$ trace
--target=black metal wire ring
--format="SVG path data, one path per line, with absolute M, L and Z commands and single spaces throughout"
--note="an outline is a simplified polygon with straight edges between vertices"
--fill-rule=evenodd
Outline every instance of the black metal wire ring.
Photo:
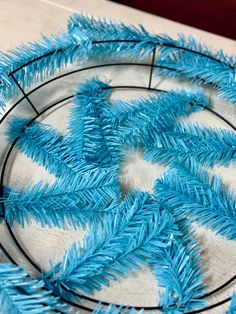
M 14 72 L 15 73 L 24 67 L 34 62 L 39 60 L 52 54 L 60 51 L 60 49 L 34 59 L 19 67 L 9 74 L 13 79 L 20 90 L 24 96 L 13 105 L 3 117 L 0 122 L 2 123 L 10 112 L 18 105 L 20 104 L 22 100 L 27 99 L 30 104 L 36 113 L 36 116 L 31 120 L 29 124 L 33 122 L 37 118 L 51 108 L 59 104 L 64 101 L 71 99 L 74 96 L 69 96 L 55 103 L 39 113 L 28 97 L 31 94 L 40 88 L 60 78 L 77 72 L 100 67 L 111 66 L 124 65 L 147 66 L 151 67 L 149 80 L 148 87 L 138 86 L 114 86 L 110 88 L 137 88 L 150 91 L 161 91 L 151 87 L 152 77 L 154 68 L 159 68 L 166 69 L 171 71 L 175 71 L 175 69 L 154 64 L 155 56 L 155 49 L 154 47 L 152 58 L 152 64 L 128 63 L 119 63 L 100 65 L 84 68 L 66 73 L 59 76 L 55 77 L 50 80 L 43 83 L 32 90 L 27 94 L 23 89 L 19 83 L 14 76 Z M 6 221 L 7 228 L 13 240 L 21 252 L 31 265 L 37 270 L 41 273 L 41 268 L 37 266 L 20 245 L 8 223 Z M 7 165 L 7 161 L 16 143 L 17 139 L 16 139 L 10 148 L 4 161 L 3 167 L 1 175 L 0 196 L 3 196 L 4 189 L 3 185 L 4 179 L 4 173 Z M 200 297 L 202 299 L 210 296 L 221 290 L 227 286 L 236 279 L 236 275 L 235 275 L 222 285 Z M 75 292 L 64 287 L 64 289 L 76 296 L 84 299 L 91 302 L 96 303 L 100 303 L 104 305 L 111 305 L 107 302 L 102 302 L 98 300 L 85 296 L 80 295 Z M 217 303 L 201 309 L 187 313 L 186 314 L 203 312 L 209 309 L 220 305 L 230 300 L 230 297 Z M 216 115 L 230 126 L 236 131 L 236 127 L 218 113 L 213 110 L 209 108 L 204 108 Z M 221 61 L 211 56 L 201 53 L 182 47 L 174 47 L 176 48 L 186 50 L 190 52 L 195 53 L 214 60 L 218 62 L 222 62 Z M 139 43 L 140 41 L 113 40 L 109 41 L 103 41 L 93 42 L 93 44 L 119 42 L 135 42 Z M 133 307 L 137 309 L 155 310 L 162 309 L 159 305 L 154 307 Z M 94 309 L 87 308 L 79 304 L 75 304 L 72 302 L 74 306 L 81 308 L 90 312 Z M 4 252 L 13 262 L 13 260 L 4 248 Z M 4 205 L 2 202 L 3 211 L 4 213 Z M 232 65 L 227 64 L 231 69 Z
M 42 274 L 42 271 L 38 265 L 32 260 L 19 243 L 14 234 L 9 224 L 6 221 L 6 225 L 10 235 L 20 251 L 31 265 L 38 271 Z M 17 142 L 18 137 L 12 144 L 5 159 L 3 166 L 1 179 L 0 190 L 0 195 L 3 196 L 4 192 L 4 188 L 3 184 L 4 180 L 4 176 L 8 161 L 13 150 Z M 27 126 L 29 126 L 38 118 L 52 108 L 60 104 L 61 103 L 73 98 L 75 95 L 70 95 L 55 103 L 46 108 L 32 119 L 30 121 Z M 102 302 L 98 300 L 79 294 L 73 291 L 66 288 L 67 292 L 71 293 L 75 296 L 86 300 L 92 302 L 96 303 L 100 303 L 107 306 L 111 303 L 106 302 Z M 200 297 L 202 299 L 207 297 L 217 292 L 230 283 L 236 278 L 233 277 L 221 286 L 206 294 Z M 145 90 L 151 90 L 147 87 L 137 86 L 112 86 L 109 88 L 119 89 L 117 88 L 133 89 L 133 88 Z M 163 308 L 160 306 L 153 306 L 151 307 L 134 307 L 135 309 L 156 310 L 160 310 Z M 222 118 L 220 115 L 213 110 L 209 108 L 204 108 L 215 114 L 215 112 L 218 117 Z M 157 89 L 150 89 L 153 91 L 161 92 L 161 90 Z M 4 213 L 4 203 L 2 203 L 2 208 Z M 193 313 L 201 313 L 199 312 L 190 312 Z M 225 118 L 222 119 L 225 123 Z M 235 132 L 236 130 L 235 126 L 234 128 Z

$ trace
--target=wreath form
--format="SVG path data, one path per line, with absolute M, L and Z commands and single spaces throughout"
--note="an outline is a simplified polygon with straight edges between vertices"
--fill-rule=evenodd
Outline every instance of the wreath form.
M 27 93 L 20 84 L 14 75 L 15 73 L 31 64 L 49 56 L 63 51 L 63 49 L 58 49 L 38 57 L 22 65 L 7 75 L 13 79 L 13 80 L 23 95 L 5 114 L 0 121 L 0 125 L 5 120 L 11 111 L 25 99 L 26 99 L 36 114 L 35 117 L 30 120 L 26 126 L 28 127 L 38 118 L 43 114 L 54 107 L 73 98 L 75 96 L 73 95 L 68 96 L 56 102 L 39 112 L 28 96 L 38 90 L 54 81 L 73 74 L 76 73 L 92 69 L 116 66 L 137 66 L 150 67 L 150 73 L 147 87 L 143 86 L 109 86 L 108 89 L 136 89 L 157 92 L 167 92 L 167 91 L 150 87 L 152 86 L 153 69 L 158 68 L 171 71 L 175 71 L 175 69 L 170 67 L 154 64 L 156 52 L 156 48 L 154 47 L 151 58 L 151 63 L 136 63 L 132 62 L 112 63 L 95 65 L 74 70 L 49 79 L 31 90 L 31 91 Z M 42 273 L 42 269 L 33 261 L 23 248 L 17 239 L 10 225 L 5 219 L 5 213 L 4 202 L 1 203 L 2 211 L 1 217 L 4 219 L 9 235 L 18 249 L 25 258 L 38 272 Z M 11 145 L 4 160 L 0 178 L 0 197 L 2 197 L 4 193 L 4 179 L 8 161 L 15 146 L 19 138 L 17 137 Z M 76 292 L 63 285 L 62 284 L 62 289 L 76 297 L 90 302 L 107 306 L 111 305 L 111 303 L 98 300 Z M 199 299 L 203 299 L 213 295 L 224 289 L 236 280 L 236 274 L 223 284 L 199 297 Z M 168 46 L 187 51 L 218 62 L 223 63 L 222 61 L 212 56 L 185 47 L 164 43 L 163 46 Z M 216 303 L 197 310 L 184 313 L 189 314 L 201 313 L 219 306 L 231 300 L 231 296 Z M 94 309 L 76 303 L 65 299 L 65 298 L 52 292 L 55 295 L 68 304 L 88 312 L 93 312 Z M 93 45 L 106 43 L 110 44 L 115 43 L 140 43 L 139 40 L 117 40 L 92 41 Z M 236 132 L 236 127 L 224 117 L 212 109 L 202 106 L 202 107 L 216 116 L 223 121 Z M 162 306 L 143 307 L 133 306 L 121 306 L 138 310 L 163 310 Z M 6 256 L 13 264 L 18 265 L 16 261 L 11 256 L 0 241 L 0 248 Z M 58 310 L 54 311 L 58 313 L 65 313 Z M 231 69 L 234 66 L 227 64 Z M 119 303 L 113 305 L 120 307 Z M 200 80 L 204 83 L 203 79 Z

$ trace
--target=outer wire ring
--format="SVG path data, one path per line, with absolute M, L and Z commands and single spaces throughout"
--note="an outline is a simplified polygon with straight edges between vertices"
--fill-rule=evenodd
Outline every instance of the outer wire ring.
M 7 228 L 13 240 L 20 251 L 32 266 L 38 271 L 42 273 L 42 270 L 32 260 L 27 254 L 21 246 L 15 236 L 9 224 L 6 221 Z M 3 196 L 4 189 L 3 184 L 5 171 L 7 164 L 7 162 L 14 147 L 18 139 L 17 137 L 10 148 L 4 161 L 3 167 L 1 175 L 0 196 Z M 86 296 L 80 295 L 75 292 L 71 290 L 68 291 L 68 287 L 62 287 L 68 292 L 72 293 L 73 295 L 91 302 L 98 303 L 105 305 L 111 305 L 107 302 L 99 302 L 101 301 Z M 53 104 L 45 109 L 31 120 L 30 121 L 27 126 L 28 126 L 32 123 L 40 116 L 48 110 L 64 101 L 71 99 L 75 95 L 71 95 Z M 234 276 L 225 283 L 219 287 L 208 293 L 200 297 L 202 299 L 207 297 L 217 292 L 225 287 L 235 280 L 236 276 Z M 217 303 L 201 309 L 194 311 L 186 313 L 186 314 L 195 313 L 200 313 L 220 305 L 230 300 L 230 297 L 224 300 Z M 159 92 L 162 90 L 157 89 L 140 86 L 111 86 L 110 89 L 123 88 L 135 88 L 137 89 L 157 91 Z M 213 110 L 209 108 L 204 108 L 211 112 L 217 116 L 229 125 L 236 131 L 236 127 L 235 127 L 223 117 Z M 160 306 L 156 306 L 154 307 L 131 307 L 136 309 L 153 310 L 160 310 L 163 308 Z M 74 306 L 81 307 L 85 310 L 89 311 L 93 311 L 93 309 L 87 308 L 81 305 L 77 305 L 73 304 Z M 2 203 L 3 214 L 4 212 L 4 204 Z M 116 304 L 115 304 L 117 306 L 121 306 Z

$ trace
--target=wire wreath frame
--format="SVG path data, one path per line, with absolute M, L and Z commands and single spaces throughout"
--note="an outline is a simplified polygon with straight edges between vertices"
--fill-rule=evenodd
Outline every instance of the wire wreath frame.
M 32 108 L 36 115 L 27 123 L 26 127 L 30 126 L 34 121 L 49 110 L 64 102 L 73 99 L 74 95 L 70 95 L 60 100 L 55 102 L 40 112 L 30 99 L 29 96 L 38 90 L 58 79 L 80 72 L 98 68 L 102 68 L 116 66 L 137 66 L 150 68 L 149 76 L 147 86 L 139 86 L 125 85 L 109 86 L 108 89 L 125 89 L 123 90 L 134 89 L 152 92 L 168 92 L 164 90 L 152 88 L 153 71 L 156 68 L 172 71 L 176 69 L 160 65 L 154 64 L 156 55 L 156 48 L 154 48 L 151 57 L 151 63 L 119 62 L 121 63 L 108 63 L 90 66 L 67 72 L 52 78 L 44 82 L 32 89 L 27 93 L 21 85 L 14 75 L 17 72 L 31 64 L 49 56 L 63 51 L 63 49 L 58 49 L 36 58 L 22 65 L 10 73 L 8 76 L 12 78 L 19 90 L 24 95 L 18 101 L 13 104 L 0 120 L 0 124 L 3 123 L 9 114 L 24 100 L 26 100 Z M 5 218 L 5 214 L 4 202 L 1 203 L 2 211 L 1 217 L 4 220 L 9 234 L 14 243 L 17 248 L 34 269 L 42 274 L 42 270 L 32 259 L 20 244 L 11 227 Z M 19 138 L 16 138 L 13 142 L 8 150 L 4 159 L 0 177 L 0 199 L 4 194 L 4 185 L 5 175 L 9 159 L 16 144 Z M 106 306 L 109 306 L 111 303 L 103 301 L 80 294 L 70 289 L 62 284 L 61 288 L 75 297 L 89 302 Z M 199 299 L 205 299 L 217 293 L 227 287 L 236 280 L 236 274 L 221 285 L 199 297 Z M 185 312 L 185 314 L 190 314 L 201 313 L 214 308 L 218 307 L 231 300 L 231 296 L 213 304 L 190 312 Z M 184 47 L 164 43 L 163 45 L 187 51 L 213 60 L 221 63 L 222 61 L 212 56 Z M 58 294 L 52 293 L 68 304 L 88 312 L 93 312 L 94 309 L 74 302 L 66 299 Z M 139 43 L 139 40 L 116 40 L 91 41 L 93 45 L 101 44 L 124 43 Z M 230 128 L 236 132 L 236 127 L 222 115 L 210 108 L 204 107 L 203 108 L 211 113 L 227 124 Z M 132 308 L 138 310 L 162 310 L 163 306 L 155 306 L 145 307 L 126 305 L 121 307 Z M 13 264 L 18 265 L 1 242 L 0 243 L 0 249 Z M 58 313 L 65 313 L 58 310 L 53 310 Z M 113 304 L 118 307 L 122 306 L 119 304 Z M 233 67 L 229 64 L 232 69 Z

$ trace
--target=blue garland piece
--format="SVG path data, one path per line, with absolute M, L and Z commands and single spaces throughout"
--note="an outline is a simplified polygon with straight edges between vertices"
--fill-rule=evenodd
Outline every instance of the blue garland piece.
M 118 156 L 115 154 L 118 152 L 116 142 L 112 136 L 112 131 L 109 122 L 103 119 L 103 108 L 108 108 L 111 91 L 108 84 L 102 82 L 95 78 L 80 85 L 75 97 L 73 106 L 71 112 L 69 124 L 67 140 L 70 147 L 78 156 L 80 158 L 84 158 L 89 163 L 95 163 L 101 166 L 117 163 Z
M 125 309 L 121 306 L 118 307 L 113 304 L 111 304 L 107 307 L 102 306 L 102 304 L 98 304 L 98 306 L 94 309 L 93 314 L 120 314 L 122 310 L 122 314 L 124 310 Z M 124 312 L 127 313 L 127 311 Z
M 140 265 L 146 265 L 149 259 L 167 245 L 169 237 L 174 237 L 176 232 L 173 217 L 165 211 L 161 212 L 158 204 L 154 198 L 147 193 L 141 192 L 137 192 L 126 197 L 123 202 L 116 206 L 117 215 L 112 217 L 108 217 L 100 224 L 93 226 L 82 246 L 76 243 L 66 252 L 62 261 L 53 266 L 49 272 L 43 275 L 47 282 L 51 281 L 54 287 L 58 287 L 59 292 L 62 284 L 71 289 L 78 289 L 90 294 L 95 290 L 100 290 L 103 285 L 109 286 L 109 280 L 115 280 L 119 277 L 124 277 L 133 270 L 139 269 Z
M 28 275 L 23 269 L 22 267 L 16 266 L 9 264 L 0 264 L 0 303 L 1 313 L 18 314 L 36 314 L 51 313 L 55 310 L 59 310 L 61 314 L 62 313 L 69 313 L 70 310 L 57 298 L 52 295 L 50 291 L 43 290 L 44 286 L 43 281 L 32 280 Z
M 152 266 L 153 274 L 157 279 L 158 285 L 164 288 L 164 292 L 160 294 L 161 300 L 159 305 L 163 307 L 162 313 L 182 313 L 189 310 L 204 307 L 205 301 L 198 298 L 204 294 L 204 287 L 200 264 L 200 252 L 198 244 L 194 236 L 194 232 L 189 230 L 189 222 L 185 219 L 177 219 L 175 223 L 179 231 L 179 235 L 175 236 L 174 240 L 169 242 L 167 246 L 162 248 L 161 253 L 154 261 Z
M 152 162 L 157 162 L 167 166 L 171 161 L 176 160 L 180 161 L 180 162 L 193 159 L 200 164 L 210 166 L 208 167 L 213 167 L 214 165 L 227 166 L 232 162 L 236 161 L 236 134 L 227 130 L 208 128 L 202 126 L 198 124 L 182 123 L 180 124 L 176 124 L 173 130 L 162 132 L 153 136 L 154 137 L 153 142 L 146 146 L 145 151 L 145 159 Z
M 175 163 L 171 164 L 169 170 L 165 173 L 161 179 L 157 180 L 155 188 L 156 193 L 162 203 L 163 203 L 174 212 L 188 217 L 191 221 L 195 221 L 200 224 L 231 240 L 236 240 L 236 196 L 226 188 L 218 176 L 209 176 L 200 166 L 193 162 L 190 162 L 188 166 Z
M 23 45 L 7 53 L 1 53 L 0 58 L 0 107 L 5 108 L 7 100 L 19 94 L 20 91 L 10 75 L 13 72 L 20 67 L 33 60 L 37 59 L 37 61 L 29 64 L 13 74 L 24 89 L 29 88 L 38 82 L 52 76 L 59 70 L 63 70 L 68 65 L 83 61 L 87 59 L 87 48 L 85 42 L 82 47 L 76 42 L 73 39 L 69 34 L 65 33 L 57 35 L 53 35 L 49 37 L 43 36 L 41 42 L 34 42 L 27 45 Z M 39 57 L 46 56 L 43 58 Z
M 144 28 L 143 26 L 138 27 L 132 26 L 128 26 L 122 23 L 115 23 L 109 20 L 92 17 L 89 17 L 83 14 L 75 14 L 68 20 L 68 32 L 74 40 L 76 42 L 83 44 L 90 40 L 91 46 L 89 53 L 93 59 L 114 59 L 126 57 L 128 54 L 129 59 L 142 58 L 149 57 L 154 48 L 161 42 L 161 36 L 149 34 Z M 130 41 L 134 40 L 134 42 L 127 42 L 123 43 L 118 41 L 123 40 Z M 109 42 L 111 39 L 112 43 Z
M 4 196 L 0 201 L 4 203 L 5 215 L 6 220 L 11 226 L 15 221 L 23 226 L 28 223 L 33 219 L 42 226 L 57 227 L 66 229 L 68 225 L 74 228 L 83 227 L 88 223 L 96 223 L 102 219 L 107 215 L 113 213 L 108 209 L 119 200 L 120 194 L 120 184 L 117 176 L 118 172 L 117 167 L 109 167 L 111 168 L 96 169 L 83 173 L 71 178 L 70 177 L 59 179 L 51 186 L 40 183 L 30 187 L 17 191 L 16 187 L 12 189 L 4 188 Z
M 215 53 L 210 52 L 207 47 L 203 46 L 191 37 L 187 39 L 181 34 L 176 41 L 166 35 L 153 35 L 147 32 L 143 27 L 127 26 L 121 23 L 114 23 L 110 21 L 96 19 L 77 14 L 70 18 L 68 25 L 68 33 L 47 37 L 43 37 L 41 42 L 30 43 L 27 45 L 21 46 L 8 53 L 1 53 L 0 72 L 0 107 L 5 107 L 5 102 L 12 97 L 19 94 L 19 90 L 15 83 L 10 75 L 17 69 L 25 64 L 30 63 L 18 71 L 14 75 L 23 88 L 28 88 L 36 83 L 53 75 L 59 70 L 64 69 L 67 65 L 77 62 L 82 62 L 88 58 L 97 59 L 112 59 L 120 57 L 139 58 L 149 57 L 154 48 L 159 47 L 162 56 L 158 60 L 158 62 L 170 68 L 162 73 L 172 76 L 175 75 L 181 75 L 199 82 L 210 83 L 221 89 L 221 96 L 235 103 L 236 92 L 235 91 L 235 57 L 226 56 L 222 51 Z M 116 41 L 120 39 L 127 41 L 122 43 Z M 113 40 L 113 44 L 103 42 Z M 192 50 L 196 50 L 200 55 L 195 54 Z M 36 62 L 29 63 L 36 58 Z M 45 55 L 46 57 L 40 58 Z
M 34 122 L 28 126 L 30 120 L 18 117 L 15 117 L 10 121 L 7 133 L 9 142 L 13 142 L 17 138 L 16 148 L 23 152 L 28 157 L 38 164 L 45 167 L 47 171 L 54 174 L 58 177 L 63 176 L 74 176 L 79 172 L 87 171 L 94 168 L 94 165 L 86 163 L 86 160 L 78 159 L 75 153 L 70 149 L 61 135 L 55 129 L 50 126 L 36 122 Z
M 14 96 L 19 94 L 19 90 L 10 74 L 20 67 L 28 63 L 29 64 L 13 74 L 23 88 L 29 88 L 34 84 L 51 76 L 71 63 L 82 62 L 88 58 L 104 60 L 108 58 L 112 59 L 120 57 L 139 58 L 149 57 L 154 48 L 158 47 L 161 52 L 157 62 L 170 68 L 162 73 L 172 76 L 178 75 L 198 81 L 215 85 L 221 91 L 219 95 L 234 103 L 236 99 L 235 62 L 235 57 L 227 56 L 221 51 L 214 53 L 210 52 L 208 48 L 202 45 L 192 38 L 187 39 L 181 34 L 176 41 L 166 35 L 153 35 L 147 32 L 143 27 L 127 26 L 121 23 L 114 23 L 110 21 L 96 19 L 76 14 L 69 20 L 68 27 L 68 33 L 47 37 L 43 37 L 41 42 L 36 42 L 21 46 L 8 53 L 1 53 L 0 72 L 0 107 L 5 108 L 7 100 Z M 113 44 L 103 42 L 113 40 Z M 195 54 L 192 50 L 196 50 L 200 55 Z M 127 41 L 122 43 L 116 40 L 122 40 Z M 29 63 L 36 58 L 36 62 Z
M 96 314 L 132 314 L 143 314 L 144 312 L 144 310 L 140 310 L 138 311 L 133 308 L 122 306 L 117 306 L 113 304 L 111 304 L 107 307 L 101 305 L 103 304 L 98 304 L 98 306 L 94 309 L 93 313 Z
M 91 42 L 91 48 L 89 52 L 94 59 L 98 58 L 115 59 L 127 57 L 130 59 L 141 59 L 150 56 L 154 48 L 158 48 L 159 53 L 156 64 L 168 67 L 166 70 L 158 69 L 162 73 L 169 76 L 180 76 L 197 82 L 211 84 L 220 89 L 220 96 L 231 102 L 236 103 L 236 91 L 235 66 L 236 60 L 234 56 L 228 56 L 221 50 L 215 53 L 211 52 L 208 47 L 198 42 L 192 37 L 187 38 L 180 34 L 176 40 L 173 39 L 166 34 L 162 35 L 151 34 L 145 30 L 143 26 L 136 27 L 134 26 L 128 26 L 122 23 L 116 23 L 108 20 L 95 18 L 93 17 L 89 18 L 84 15 L 76 14 L 68 20 L 68 30 L 76 43 L 86 43 L 89 38 Z M 109 40 L 114 41 L 109 44 Z M 124 42 L 119 42 L 119 40 L 124 40 Z
M 200 43 L 192 36 L 186 37 L 181 33 L 177 41 L 171 40 L 168 45 L 163 45 L 159 50 L 159 55 L 156 62 L 156 65 L 165 66 L 171 69 L 165 70 L 161 69 L 154 69 L 158 72 L 168 76 L 169 77 L 180 77 L 197 83 L 210 84 L 219 89 L 219 98 L 223 98 L 235 104 L 236 102 L 236 81 L 235 76 L 236 66 L 235 68 L 236 61 L 235 56 L 228 56 L 221 50 L 214 53 L 210 51 L 208 47 Z M 173 69 L 173 71 L 169 70 Z
M 236 314 L 236 292 L 234 292 L 232 296 L 231 303 L 229 308 L 226 313 L 227 314 Z
M 194 112 L 195 112 L 209 106 L 209 104 L 201 89 L 197 89 L 190 92 L 183 90 L 178 91 L 172 90 L 165 93 L 159 93 L 148 98 L 134 99 L 127 102 L 115 101 L 113 107 L 108 109 L 104 109 L 104 116 L 108 122 L 109 119 L 114 130 L 113 132 L 120 142 L 128 145 L 133 148 L 140 145 L 142 146 L 147 145 L 148 142 L 153 142 L 158 134 L 162 131 L 172 129 L 176 123 L 177 119 L 182 116 L 187 116 Z
M 141 97 L 127 101 L 115 100 L 111 108 L 104 109 L 104 111 L 111 120 L 115 128 L 119 126 L 123 126 L 127 124 L 136 123 L 136 118 L 146 118 L 145 115 L 156 116 L 167 115 L 169 110 L 173 111 L 177 116 L 182 114 L 187 116 L 194 112 L 195 112 L 209 106 L 208 100 L 204 94 L 202 89 L 196 88 L 190 91 L 184 90 L 170 90 L 166 92 L 158 92 L 154 95 L 147 98 Z M 169 119 L 170 120 L 174 118 L 171 115 Z

